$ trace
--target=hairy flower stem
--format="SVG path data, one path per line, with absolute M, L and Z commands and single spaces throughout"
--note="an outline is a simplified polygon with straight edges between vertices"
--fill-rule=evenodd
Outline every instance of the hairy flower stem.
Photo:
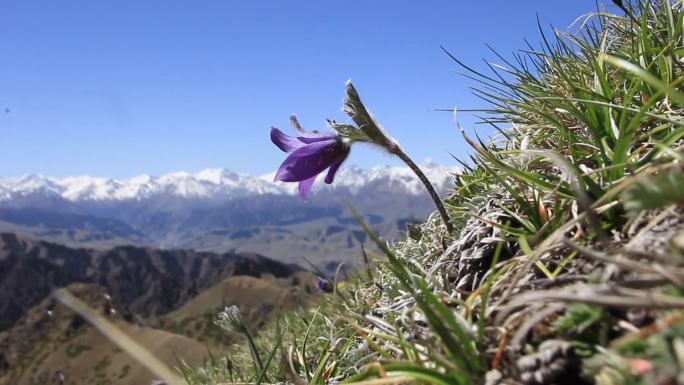
M 245 336 L 248 343 L 248 346 L 252 355 L 256 365 L 259 372 L 263 372 L 264 370 L 263 364 L 257 348 L 252 336 L 247 327 L 243 325 L 242 332 Z
M 383 148 L 390 153 L 400 158 L 418 177 L 425 187 L 438 210 L 449 234 L 451 234 L 454 228 L 450 222 L 449 216 L 439 196 L 431 183 L 419 167 L 399 146 L 394 140 L 387 136 L 366 108 L 351 81 L 349 79 L 345 85 L 347 95 L 344 101 L 343 111 L 349 115 L 356 124 L 358 130 L 351 126 L 342 124 L 338 124 L 332 121 L 333 126 L 341 135 L 346 136 L 352 140 L 374 144 Z M 361 136 L 354 131 L 361 131 Z
M 387 151 L 401 159 L 416 175 L 425 187 L 438 210 L 449 234 L 452 234 L 453 228 L 449 216 L 440 198 L 433 185 L 415 162 L 395 143 L 391 143 L 386 147 Z

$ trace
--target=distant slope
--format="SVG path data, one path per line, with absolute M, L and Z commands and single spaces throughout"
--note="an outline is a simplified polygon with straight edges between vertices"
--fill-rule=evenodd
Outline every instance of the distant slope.
M 0 232 L 13 232 L 31 236 L 36 238 L 70 244 L 77 244 L 82 247 L 105 248 L 120 245 L 130 244 L 143 245 L 154 243 L 142 233 L 121 220 L 94 216 L 80 213 L 71 213 L 60 210 L 24 207 L 22 208 L 0 208 Z
M 49 295 L 56 287 L 65 287 L 101 313 L 170 366 L 176 366 L 176 356 L 194 366 L 199 365 L 206 356 L 209 348 L 214 354 L 225 354 L 239 336 L 221 329 L 213 323 L 217 313 L 228 305 L 238 305 L 254 331 L 272 315 L 306 303 L 314 291 L 315 276 L 296 267 L 287 265 L 256 255 L 198 253 L 189 251 L 168 251 L 131 247 L 119 247 L 106 252 L 71 248 L 47 242 L 32 241 L 10 234 L 0 234 L 0 385 L 21 385 L 52 384 L 54 378 L 65 376 L 66 384 L 94 384 L 103 385 L 126 384 L 149 384 L 154 377 L 80 318 L 54 301 Z
M 84 323 L 70 311 L 55 303 L 50 299 L 46 299 L 25 314 L 16 326 L 0 334 L 0 385 L 18 385 L 53 384 L 56 379 L 63 375 L 65 384 L 99 384 L 103 385 L 126 384 L 149 384 L 154 378 L 152 374 L 116 347 L 95 329 Z M 199 365 L 205 357 L 209 348 L 218 353 L 219 348 L 208 342 L 201 343 L 192 339 L 162 330 L 136 325 L 123 319 L 119 314 L 126 311 L 117 306 L 117 312 L 108 317 L 118 327 L 148 349 L 170 367 L 176 366 L 176 356 L 194 365 Z M 72 284 L 68 289 L 86 301 L 90 306 L 99 311 L 104 309 L 106 289 L 94 284 Z
M 286 278 L 238 276 L 229 277 L 198 295 L 185 303 L 179 308 L 160 317 L 159 326 L 179 334 L 185 335 L 203 341 L 209 341 L 219 346 L 226 336 L 224 331 L 218 331 L 213 323 L 216 315 L 227 306 L 234 305 L 239 307 L 244 318 L 253 330 L 258 330 L 264 322 L 274 314 L 297 307 L 304 306 L 312 297 L 315 285 L 315 276 L 308 272 L 300 272 Z
M 238 275 L 258 276 L 268 274 L 278 277 L 286 277 L 302 269 L 296 266 L 288 265 L 254 254 L 225 253 L 221 254 L 183 250 L 160 250 L 129 246 L 118 247 L 105 251 L 86 249 L 75 249 L 49 242 L 31 240 L 3 232 L 0 236 L 0 330 L 10 326 L 24 314 L 26 310 L 39 302 L 57 288 L 76 282 L 96 283 L 106 288 L 110 294 L 124 302 L 131 311 L 142 316 L 161 314 L 175 309 L 204 290 L 228 277 Z

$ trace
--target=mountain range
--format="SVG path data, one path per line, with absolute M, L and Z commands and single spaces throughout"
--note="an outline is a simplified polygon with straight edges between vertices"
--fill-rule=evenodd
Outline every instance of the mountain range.
M 163 197 L 178 197 L 187 199 L 210 200 L 233 198 L 242 196 L 271 194 L 280 195 L 293 195 L 296 190 L 296 185 L 274 181 L 275 172 L 259 176 L 236 173 L 224 168 L 204 169 L 194 174 L 183 171 L 166 174 L 156 177 L 145 174 L 126 179 L 84 176 L 57 178 L 35 174 L 0 178 L 0 200 L 5 202 L 30 197 L 36 194 L 72 202 L 142 200 Z M 368 169 L 353 166 L 340 170 L 334 184 L 329 186 L 319 184 L 316 189 L 339 190 L 346 190 L 356 193 L 371 184 L 377 183 L 394 187 L 411 194 L 418 195 L 423 191 L 423 187 L 413 173 L 406 167 L 381 166 Z M 431 162 L 426 162 L 421 167 L 431 181 L 440 187 L 450 179 L 449 169 Z
M 317 183 L 308 201 L 302 201 L 296 194 L 296 184 L 273 181 L 273 173 L 254 177 L 224 169 L 206 169 L 196 173 L 176 172 L 159 176 L 142 175 L 126 179 L 83 176 L 58 178 L 36 175 L 0 178 L 0 230 L 77 247 L 104 249 L 124 245 L 149 246 L 170 249 L 191 249 L 216 252 L 254 252 L 286 262 L 302 264 L 306 258 L 318 267 L 332 271 L 341 262 L 352 263 L 360 259 L 359 242 L 364 242 L 365 236 L 347 208 L 351 204 L 381 235 L 392 238 L 410 222 L 422 220 L 433 208 L 422 185 L 408 168 L 384 166 L 367 169 L 352 166 L 341 169 L 332 185 Z M 420 166 L 439 191 L 446 191 L 452 182 L 451 170 L 433 163 L 427 163 Z

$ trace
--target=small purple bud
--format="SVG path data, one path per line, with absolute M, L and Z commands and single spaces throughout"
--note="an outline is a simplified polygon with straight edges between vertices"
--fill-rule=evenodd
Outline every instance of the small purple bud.
M 330 281 L 326 279 L 321 277 L 317 277 L 316 283 L 315 286 L 317 291 L 320 292 L 331 292 L 333 291 L 331 282 Z

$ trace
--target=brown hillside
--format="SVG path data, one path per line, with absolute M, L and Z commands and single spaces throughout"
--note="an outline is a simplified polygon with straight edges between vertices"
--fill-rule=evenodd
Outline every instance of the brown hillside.
M 154 378 L 151 374 L 110 342 L 104 336 L 84 322 L 77 315 L 48 298 L 27 312 L 15 326 L 0 334 L 0 362 L 4 362 L 0 385 L 17 385 L 43 383 L 59 383 L 60 376 L 65 379 L 64 384 L 148 384 Z M 200 364 L 207 353 L 207 348 L 211 348 L 213 352 L 220 352 L 216 347 L 165 331 L 137 325 L 124 319 L 125 310 L 108 298 L 103 288 L 93 284 L 73 284 L 67 288 L 99 312 L 107 311 L 112 322 L 148 349 L 171 367 L 176 365 L 175 355 L 189 363 Z

